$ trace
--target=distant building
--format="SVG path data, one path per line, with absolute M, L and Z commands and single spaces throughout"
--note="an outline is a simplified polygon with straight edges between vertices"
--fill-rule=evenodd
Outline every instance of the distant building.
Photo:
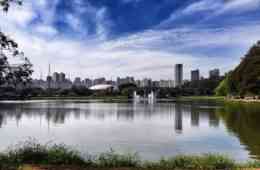
M 54 71 L 52 78 L 52 79 L 54 82 L 58 82 L 59 80 L 59 73 L 55 72 Z
M 65 73 L 60 72 L 62 73 L 59 74 L 59 82 L 65 82 L 66 78 L 66 77 Z
M 73 85 L 76 86 L 82 86 L 81 78 L 80 77 L 76 77 L 74 80 Z
M 134 77 L 130 77 L 122 78 L 118 77 L 117 80 L 117 85 L 119 86 L 123 84 L 135 83 Z
M 175 87 L 178 87 L 182 85 L 183 83 L 183 64 L 176 64 L 175 67 Z
M 136 80 L 135 83 L 137 86 L 137 87 L 141 87 L 141 80 Z
M 106 84 L 106 79 L 104 78 L 98 78 L 93 80 L 93 85 Z
M 67 86 L 66 84 L 65 86 L 66 82 L 66 75 L 64 73 L 60 73 L 54 72 L 52 78 L 52 87 L 57 88 L 63 88 Z
M 145 79 L 141 80 L 140 85 L 140 87 L 152 87 L 152 80 L 147 78 L 143 78 Z
M 47 82 L 47 87 L 48 89 L 52 88 L 52 77 L 51 76 L 47 76 L 46 80 Z
M 30 85 L 30 87 L 34 88 L 38 88 L 45 89 L 47 88 L 47 81 L 34 79 L 34 81 L 33 79 Z
M 220 75 L 220 73 L 219 69 L 212 69 L 214 70 L 210 70 L 209 73 L 209 78 L 212 79 L 219 79 Z
M 160 87 L 160 81 L 152 81 L 152 87 L 156 88 Z
M 94 84 L 93 83 L 91 79 L 86 78 L 83 82 L 85 87 L 89 88 L 90 87 Z
M 191 81 L 196 81 L 200 80 L 200 73 L 198 69 L 196 70 L 192 70 L 191 73 Z
M 174 86 L 174 81 L 172 80 L 160 80 L 159 85 L 159 87 L 164 88 L 173 88 Z

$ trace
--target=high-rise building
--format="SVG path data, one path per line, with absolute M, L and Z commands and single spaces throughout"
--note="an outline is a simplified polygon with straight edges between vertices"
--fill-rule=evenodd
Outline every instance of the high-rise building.
M 60 72 L 62 73 L 59 74 L 59 81 L 61 82 L 65 82 L 66 78 L 66 77 L 65 73 Z
M 212 69 L 214 70 L 210 70 L 209 73 L 209 78 L 212 79 L 218 79 L 220 77 L 220 73 L 219 69 Z
M 191 81 L 196 81 L 200 80 L 200 73 L 198 69 L 196 70 L 192 70 L 191 73 Z
M 84 80 L 84 85 L 88 88 L 92 86 L 92 80 L 87 78 Z
M 77 86 L 81 86 L 82 85 L 81 78 L 80 77 L 76 77 L 74 80 L 73 85 Z
M 54 71 L 52 78 L 52 79 L 54 82 L 58 82 L 59 80 L 59 73 L 55 72 Z
M 176 64 L 175 67 L 175 87 L 178 87 L 182 85 L 183 83 L 183 64 Z

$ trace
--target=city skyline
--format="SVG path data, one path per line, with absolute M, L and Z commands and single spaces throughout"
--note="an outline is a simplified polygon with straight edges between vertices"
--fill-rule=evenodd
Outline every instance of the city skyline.
M 7 15 L 2 13 L 0 19 L 1 30 L 9 35 L 18 42 L 20 48 L 34 65 L 33 77 L 35 78 L 48 73 L 48 64 L 55 66 L 55 71 L 69 73 L 73 76 L 88 77 L 124 77 L 129 75 L 139 78 L 150 77 L 154 79 L 160 79 L 160 77 L 171 78 L 173 64 L 181 63 L 185 64 L 184 73 L 184 79 L 190 78 L 190 71 L 199 68 L 202 76 L 208 75 L 208 71 L 212 68 L 217 67 L 223 72 L 231 70 L 240 62 L 240 58 L 244 56 L 251 45 L 259 39 L 260 31 L 259 14 L 260 4 L 259 0 L 221 0 L 217 1 L 211 0 L 185 0 L 181 1 L 169 0 L 116 0 L 112 1 L 100 0 L 73 0 L 69 1 L 55 0 L 41 0 L 37 1 L 29 0 L 24 2 L 22 7 L 12 7 Z
M 184 70 L 183 68 L 183 64 L 176 64 L 174 67 L 173 79 L 169 79 L 161 78 L 160 80 L 156 80 L 148 77 L 141 79 L 137 79 L 131 76 L 121 77 L 118 76 L 116 79 L 106 79 L 106 77 L 97 77 L 92 79 L 88 77 L 84 77 L 84 78 L 77 76 L 73 79 L 72 79 L 62 72 L 51 72 L 51 66 L 49 63 L 48 71 L 48 75 L 45 80 L 42 76 L 40 79 L 34 79 L 32 82 L 31 87 L 39 87 L 43 89 L 51 89 L 49 88 L 58 89 L 70 89 L 74 86 L 75 87 L 83 87 L 91 89 L 91 88 L 96 89 L 95 85 L 96 86 L 102 85 L 102 87 L 106 85 L 117 88 L 122 85 L 127 84 L 134 84 L 138 87 L 144 87 L 167 88 L 172 88 L 181 87 L 187 83 L 189 84 L 189 82 L 197 84 L 201 80 L 220 80 L 224 77 L 220 73 L 220 69 L 216 68 L 209 70 L 209 75 L 206 77 L 200 76 L 200 70 L 198 69 L 190 71 L 190 79 L 183 79 L 183 74 Z
M 185 70 L 185 65 L 181 63 L 181 64 L 180 63 L 178 64 L 173 65 L 172 70 L 173 68 L 172 77 L 170 78 L 161 77 L 158 79 L 154 79 L 150 76 L 136 79 L 136 77 L 129 75 L 124 76 L 108 77 L 104 74 L 103 76 L 96 77 L 92 76 L 88 77 L 82 77 L 78 75 L 76 75 L 72 76 L 70 73 L 62 72 L 64 71 L 59 72 L 51 69 L 51 65 L 49 63 L 48 68 L 48 74 L 47 73 L 45 77 L 42 73 L 41 71 L 40 76 L 41 77 L 35 77 L 35 79 L 42 80 L 47 80 L 48 75 L 49 76 L 53 78 L 53 79 L 57 79 L 55 78 L 54 77 L 61 73 L 64 80 L 66 76 L 66 79 L 73 81 L 78 78 L 83 79 L 81 80 L 88 79 L 92 80 L 96 79 L 105 78 L 106 80 L 121 81 L 117 79 L 124 78 L 128 78 L 132 79 L 133 78 L 137 80 L 149 79 L 156 80 L 154 81 L 163 80 L 172 80 L 176 81 L 177 75 L 175 74 L 181 74 L 179 79 L 181 85 L 184 81 L 190 80 L 188 81 L 194 81 L 199 80 L 205 78 L 212 78 L 222 76 L 223 76 L 227 73 L 220 72 L 222 71 L 218 68 L 214 68 L 216 67 L 211 68 L 207 71 L 207 75 L 204 76 L 200 74 L 200 70 L 199 68 L 192 70 Z M 181 69 L 182 70 L 177 70 L 178 73 L 176 73 L 176 66 L 181 65 Z M 186 76 L 188 77 L 184 77 L 183 74 L 185 71 L 190 73 Z M 196 75 L 195 74 L 196 79 L 192 78 L 194 77 L 194 71 Z

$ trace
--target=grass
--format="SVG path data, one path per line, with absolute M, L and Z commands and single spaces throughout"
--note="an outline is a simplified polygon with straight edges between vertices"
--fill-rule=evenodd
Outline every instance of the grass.
M 209 100 L 216 101 L 224 101 L 225 99 L 225 97 L 223 96 L 183 96 L 177 99 L 180 101 L 211 101 Z
M 82 156 L 79 152 L 75 151 L 64 145 L 49 145 L 51 144 L 43 145 L 38 143 L 34 141 L 28 141 L 16 146 L 15 145 L 15 149 L 10 149 L 5 153 L 0 154 L 0 170 L 15 170 L 24 165 L 28 165 L 29 164 L 33 165 L 60 166 L 72 166 L 86 168 L 98 169 L 117 168 L 140 169 L 147 170 L 145 169 L 164 170 L 216 170 L 246 168 L 260 168 L 260 162 L 257 161 L 240 164 L 237 163 L 233 160 L 227 157 L 222 155 L 212 154 L 206 154 L 198 156 L 188 156 L 182 155 L 154 162 L 148 161 L 141 161 L 137 153 L 129 154 L 119 154 L 112 150 L 108 152 L 99 155 L 93 156 L 88 155 Z

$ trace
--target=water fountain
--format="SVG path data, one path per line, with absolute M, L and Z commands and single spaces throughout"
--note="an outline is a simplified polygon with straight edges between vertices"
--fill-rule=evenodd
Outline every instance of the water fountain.
M 134 96 L 133 98 L 135 102 L 139 102 L 140 100 L 140 94 L 139 96 L 135 90 L 134 93 L 133 97 Z
M 149 102 L 147 103 L 154 103 L 156 99 L 156 96 L 154 92 L 153 91 L 147 95 L 143 95 L 145 96 L 143 97 L 139 95 L 138 95 L 136 91 L 134 91 L 134 95 L 133 96 L 134 102 L 147 101 Z

